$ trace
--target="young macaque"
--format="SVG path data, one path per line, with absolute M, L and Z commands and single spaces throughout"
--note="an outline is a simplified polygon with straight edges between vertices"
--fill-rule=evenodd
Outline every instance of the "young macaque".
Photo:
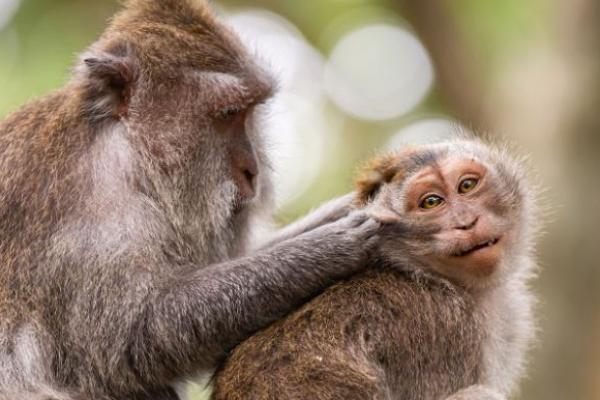
M 503 399 L 512 394 L 523 371 L 526 351 L 533 337 L 532 306 L 534 299 L 527 286 L 535 270 L 533 247 L 538 218 L 532 189 L 524 178 L 523 165 L 505 152 L 474 139 L 458 139 L 446 143 L 408 148 L 398 153 L 376 158 L 357 181 L 356 205 L 379 219 L 391 222 L 386 237 L 379 249 L 380 259 L 366 271 L 332 287 L 294 313 L 245 341 L 234 350 L 215 378 L 213 400 L 300 399 L 334 400 L 369 399 L 435 400 L 480 400 Z

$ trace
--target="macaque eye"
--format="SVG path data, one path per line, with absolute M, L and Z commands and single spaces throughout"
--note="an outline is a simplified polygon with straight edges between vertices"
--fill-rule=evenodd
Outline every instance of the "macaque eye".
M 230 106 L 232 107 L 226 107 L 218 111 L 217 116 L 218 119 L 224 122 L 229 122 L 234 120 L 243 110 L 241 108 Z
M 426 197 L 426 198 L 422 200 L 419 206 L 420 208 L 428 210 L 433 209 L 441 205 L 444 201 L 444 199 L 439 196 L 435 195 L 431 195 Z
M 476 188 L 479 182 L 479 180 L 475 178 L 468 178 L 463 180 L 462 180 L 459 185 L 458 192 L 461 194 L 465 194 L 471 191 Z

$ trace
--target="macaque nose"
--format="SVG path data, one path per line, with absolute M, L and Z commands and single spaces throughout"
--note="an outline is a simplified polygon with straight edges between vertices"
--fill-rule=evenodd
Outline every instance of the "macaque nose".
M 233 166 L 233 177 L 239 192 L 239 195 L 242 200 L 248 200 L 254 197 L 255 194 L 256 178 L 259 172 L 256 160 L 253 153 L 244 151 L 246 152 L 240 152 L 234 155 L 232 162 Z
M 473 228 L 477 223 L 479 219 L 478 215 L 476 218 L 470 219 L 465 218 L 463 221 L 459 221 L 459 222 L 455 227 L 455 229 L 462 230 L 469 230 Z M 466 221 L 470 221 L 471 222 L 466 222 Z

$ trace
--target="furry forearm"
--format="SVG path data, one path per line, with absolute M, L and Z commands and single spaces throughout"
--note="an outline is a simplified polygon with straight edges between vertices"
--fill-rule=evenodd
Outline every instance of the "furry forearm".
M 361 217 L 350 217 L 273 246 L 253 256 L 227 262 L 194 272 L 187 276 L 176 279 L 156 293 L 145 313 L 131 358 L 140 364 L 134 367 L 144 371 L 144 376 L 153 381 L 159 377 L 179 376 L 194 372 L 199 368 L 210 369 L 233 347 L 256 331 L 288 313 L 335 281 L 351 275 L 364 265 L 367 246 L 356 246 L 356 239 L 366 243 L 378 227 L 378 223 Z
M 274 238 L 260 248 L 267 248 L 281 242 L 310 231 L 321 226 L 335 221 L 347 215 L 353 208 L 352 203 L 356 195 L 355 193 L 350 193 L 343 196 L 331 200 L 320 206 L 306 216 L 285 227 L 278 231 Z

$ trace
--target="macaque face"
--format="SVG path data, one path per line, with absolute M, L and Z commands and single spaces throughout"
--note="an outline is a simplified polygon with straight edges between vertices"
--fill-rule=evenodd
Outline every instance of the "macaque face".
M 261 185 L 260 174 L 265 174 L 265 155 L 259 153 L 262 147 L 262 138 L 255 121 L 260 118 L 265 103 L 270 97 L 270 87 L 255 87 L 254 97 L 238 100 L 219 107 L 209 113 L 212 126 L 210 130 L 214 132 L 223 142 L 227 157 L 226 161 L 229 165 L 230 176 L 235 188 L 235 208 L 240 209 L 251 203 L 256 197 Z
M 445 274 L 452 276 L 457 270 L 470 275 L 486 277 L 492 273 L 502 258 L 507 235 L 510 227 L 502 210 L 495 206 L 494 183 L 498 183 L 484 165 L 476 160 L 449 157 L 439 161 L 436 165 L 426 167 L 407 182 L 404 212 L 424 225 L 437 225 L 440 230 L 434 237 L 435 245 L 426 257 Z
M 260 184 L 259 176 L 266 160 L 262 152 L 262 135 L 255 123 L 271 96 L 272 88 L 269 77 L 260 75 L 261 71 L 250 71 L 241 77 L 232 72 L 220 73 L 198 70 L 182 69 L 176 73 L 179 77 L 167 86 L 156 85 L 158 90 L 139 100 L 139 109 L 152 111 L 138 114 L 132 113 L 134 117 L 141 114 L 141 118 L 135 122 L 138 132 L 145 132 L 144 137 L 155 161 L 160 163 L 163 172 L 180 182 L 190 176 L 192 186 L 200 180 L 206 186 L 213 176 L 231 185 L 235 192 L 235 207 L 240 208 L 250 203 L 256 197 Z
M 201 237 L 206 242 L 218 242 L 223 248 L 213 261 L 242 254 L 246 251 L 247 243 L 238 242 L 237 238 L 245 237 L 245 230 L 252 228 L 251 222 L 272 200 L 271 173 L 263 136 L 258 122 L 270 98 L 272 89 L 267 80 L 257 74 L 240 77 L 232 73 L 215 73 L 189 70 L 181 72 L 178 82 L 173 82 L 170 86 L 158 87 L 159 93 L 140 100 L 142 110 L 148 110 L 134 128 L 149 151 L 153 165 L 158 166 L 162 184 L 169 188 L 172 198 L 168 201 L 174 205 L 179 227 L 191 237 Z
M 227 28 L 201 11 L 196 16 L 189 16 L 194 23 L 177 27 L 177 35 L 170 29 L 162 29 L 162 15 L 155 16 L 161 23 L 131 32 L 133 58 L 135 62 L 136 80 L 128 94 L 127 111 L 122 119 L 127 128 L 132 145 L 139 156 L 147 176 L 139 181 L 152 196 L 172 206 L 172 218 L 189 238 L 203 238 L 194 242 L 225 243 L 223 253 L 232 256 L 243 251 L 243 245 L 236 242 L 237 238 L 246 237 L 245 230 L 249 229 L 252 218 L 259 218 L 272 200 L 272 194 L 269 163 L 265 141 L 259 126 L 260 117 L 274 91 L 275 84 L 270 74 L 249 55 L 237 37 Z M 125 30 L 128 25 L 126 19 L 119 22 Z
M 386 209 L 393 212 L 402 224 L 406 224 L 408 234 L 398 238 L 403 243 L 400 247 L 392 242 L 385 252 L 392 258 L 402 258 L 403 246 L 420 262 L 444 276 L 456 279 L 467 284 L 486 282 L 492 274 L 498 271 L 518 240 L 520 210 L 523 203 L 516 178 L 507 175 L 506 170 L 498 167 L 490 154 L 474 152 L 442 146 L 437 148 L 397 155 L 404 163 L 395 177 L 382 187 L 375 200 L 379 210 Z

